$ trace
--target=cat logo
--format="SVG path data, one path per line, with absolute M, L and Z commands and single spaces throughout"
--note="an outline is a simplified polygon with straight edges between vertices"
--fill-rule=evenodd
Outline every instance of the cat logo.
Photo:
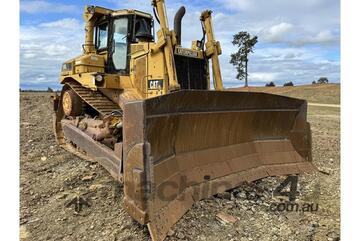
M 148 80 L 148 89 L 151 90 L 159 90 L 163 89 L 163 80 L 157 79 L 155 80 Z

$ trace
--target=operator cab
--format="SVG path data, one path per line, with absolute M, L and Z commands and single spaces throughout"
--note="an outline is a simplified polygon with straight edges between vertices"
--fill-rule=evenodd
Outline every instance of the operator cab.
M 154 24 L 151 15 L 139 11 L 129 10 L 120 10 L 119 12 L 115 12 L 111 15 L 101 19 L 95 24 L 94 39 L 96 51 L 100 54 L 107 54 L 107 59 L 106 72 L 116 74 L 129 74 L 130 46 L 132 43 L 145 42 L 154 42 Z

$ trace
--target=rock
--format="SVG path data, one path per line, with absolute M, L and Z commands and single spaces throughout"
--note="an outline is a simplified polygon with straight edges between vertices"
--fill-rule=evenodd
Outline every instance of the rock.
M 237 197 L 240 198 L 245 199 L 246 198 L 246 194 L 243 192 L 241 192 L 237 194 Z
M 231 200 L 231 193 L 227 192 L 225 192 L 217 194 L 217 197 L 222 199 Z
M 92 175 L 87 175 L 89 176 L 85 176 L 80 179 L 83 181 L 90 181 L 94 179 L 94 176 Z
M 63 218 L 58 218 L 55 220 L 59 222 L 62 221 L 66 221 L 68 219 L 65 217 L 61 217 Z
M 62 193 L 57 196 L 56 197 L 57 200 L 66 198 L 68 195 L 68 193 Z
M 42 158 L 41 156 L 41 161 L 46 161 L 47 159 L 44 155 Z
M 21 225 L 20 228 L 20 240 L 23 241 L 21 240 L 26 240 L 29 236 L 29 235 L 28 231 L 27 231 L 25 226 L 23 225 Z
M 126 223 L 120 227 L 120 231 L 122 231 L 127 230 L 131 228 L 131 225 L 128 223 Z
M 318 171 L 321 173 L 327 175 L 331 175 L 332 174 L 332 170 L 329 168 L 323 168 Z
M 20 225 L 26 224 L 28 221 L 27 219 L 21 219 L 20 221 Z
M 169 230 L 167 235 L 170 237 L 174 236 L 175 232 L 171 229 Z
M 318 228 L 319 226 L 320 225 L 316 222 L 311 222 L 311 226 L 315 228 Z
M 184 237 L 186 236 L 182 233 L 181 232 L 177 233 L 177 238 L 182 239 L 186 238 Z
M 89 189 L 90 191 L 94 191 L 104 188 L 105 186 L 101 184 L 94 184 L 90 186 Z
M 224 224 L 232 224 L 236 222 L 238 220 L 235 217 L 228 214 L 226 214 L 222 212 L 221 212 L 216 215 L 216 216 L 219 221 Z

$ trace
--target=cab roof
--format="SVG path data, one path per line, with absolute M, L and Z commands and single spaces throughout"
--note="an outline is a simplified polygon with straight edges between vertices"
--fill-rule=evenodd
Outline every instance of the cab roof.
M 151 14 L 143 12 L 138 10 L 130 9 L 124 9 L 120 10 L 116 10 L 112 12 L 112 16 L 119 16 L 124 15 L 135 14 L 143 17 L 152 19 L 153 18 Z
M 151 14 L 137 10 L 131 9 L 126 9 L 114 10 L 105 8 L 98 6 L 86 6 L 85 9 L 87 12 L 91 12 L 95 14 L 106 15 L 112 14 L 111 15 L 111 16 L 116 17 L 116 16 L 127 15 L 135 14 L 143 17 L 152 19 L 153 18 Z

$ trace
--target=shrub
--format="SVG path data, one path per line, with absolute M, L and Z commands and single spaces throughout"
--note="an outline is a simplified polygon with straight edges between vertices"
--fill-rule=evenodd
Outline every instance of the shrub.
M 325 77 L 320 77 L 317 82 L 319 84 L 325 84 L 329 83 L 328 79 Z
M 273 83 L 272 81 L 268 83 L 264 86 L 269 87 L 275 87 L 276 86 L 274 82 Z

